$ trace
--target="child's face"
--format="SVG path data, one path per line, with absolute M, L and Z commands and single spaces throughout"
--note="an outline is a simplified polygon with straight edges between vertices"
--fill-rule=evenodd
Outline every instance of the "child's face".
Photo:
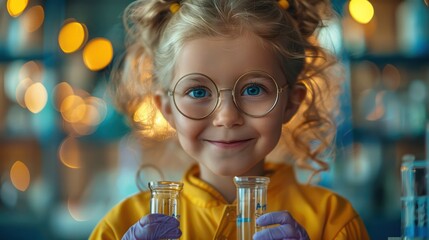
M 201 165 L 217 175 L 226 176 L 242 175 L 254 169 L 257 163 L 263 161 L 268 153 L 276 146 L 281 134 L 282 124 L 288 121 L 296 108 L 296 104 L 288 104 L 288 96 L 292 93 L 288 90 L 280 94 L 277 104 L 273 110 L 265 116 L 256 118 L 244 114 L 238 110 L 233 101 L 230 91 L 222 91 L 220 105 L 212 114 L 202 120 L 193 120 L 180 113 L 173 103 L 172 96 L 165 96 L 159 99 L 159 105 L 164 115 L 171 125 L 176 129 L 178 138 L 185 151 Z M 182 76 L 192 73 L 201 73 L 210 77 L 215 83 L 218 89 L 232 89 L 238 77 L 247 71 L 258 70 L 266 72 L 274 77 L 279 87 L 287 84 L 273 53 L 265 47 L 260 39 L 253 35 L 248 35 L 232 39 L 222 38 L 202 38 L 193 40 L 186 43 L 178 57 L 173 80 L 170 90 Z

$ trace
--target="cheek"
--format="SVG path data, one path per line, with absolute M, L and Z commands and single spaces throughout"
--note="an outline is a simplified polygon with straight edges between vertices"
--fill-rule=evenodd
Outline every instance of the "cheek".
M 197 139 L 207 126 L 203 123 L 206 121 L 196 121 L 189 119 L 185 117 L 180 114 L 173 114 L 177 134 L 181 142 L 186 141 L 191 141 Z
M 279 108 L 274 111 L 273 111 L 271 116 L 267 116 L 269 117 L 263 123 L 261 128 L 260 128 L 263 133 L 262 134 L 268 138 L 267 141 L 271 141 L 276 143 L 279 140 L 282 133 L 284 114 L 283 108 Z
M 268 135 L 270 139 L 269 140 L 276 142 L 278 141 L 282 133 L 282 129 L 283 121 L 282 123 L 281 119 L 276 119 L 275 121 L 271 121 L 265 124 L 268 124 L 264 126 L 270 126 L 265 128 L 264 128 L 266 132 L 265 131 L 267 137 Z
M 202 149 L 200 138 L 201 135 L 207 127 L 203 122 L 205 121 L 195 121 L 188 119 L 184 117 L 179 117 L 176 121 L 176 131 L 178 140 L 180 145 L 185 152 L 193 159 L 198 160 Z

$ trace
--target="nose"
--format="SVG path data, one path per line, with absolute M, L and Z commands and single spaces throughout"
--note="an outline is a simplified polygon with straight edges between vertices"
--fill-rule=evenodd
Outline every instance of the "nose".
M 236 106 L 233 100 L 232 95 L 232 93 L 230 93 L 231 96 L 227 96 L 226 92 L 231 92 L 231 90 L 227 89 L 223 89 L 225 90 L 220 90 L 220 98 L 219 105 L 213 114 L 214 114 L 213 123 L 214 126 L 221 127 L 231 128 L 237 126 L 241 126 L 244 122 L 244 120 L 242 114 Z M 223 92 L 223 97 L 222 95 Z

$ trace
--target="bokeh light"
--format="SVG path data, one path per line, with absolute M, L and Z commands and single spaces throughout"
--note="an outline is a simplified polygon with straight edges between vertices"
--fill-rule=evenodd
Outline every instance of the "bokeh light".
M 23 61 L 14 61 L 7 66 L 6 69 L 4 77 L 4 89 L 6 96 L 10 99 L 8 100 L 16 101 L 16 90 L 18 86 L 20 83 L 19 73 L 24 63 Z
M 61 144 L 59 150 L 59 158 L 62 163 L 66 166 L 73 169 L 76 169 L 81 167 L 81 156 L 79 148 L 79 144 L 77 140 L 76 139 L 72 137 L 67 137 Z
M 96 38 L 87 43 L 83 51 L 83 60 L 85 64 L 89 69 L 93 71 L 97 71 L 102 69 L 106 67 L 111 61 L 113 57 L 113 48 L 112 44 L 108 39 L 102 38 Z
M 24 98 L 25 102 L 25 106 L 33 113 L 37 113 L 41 111 L 46 105 L 48 98 L 47 90 L 46 89 L 41 82 L 37 82 L 35 83 L 34 83 L 26 90 Z
M 64 121 L 63 123 L 63 127 L 66 132 L 72 136 L 81 136 L 88 135 L 94 132 L 99 124 L 104 121 L 107 115 L 107 103 L 102 99 L 92 96 L 87 92 L 81 89 L 74 89 L 66 82 L 62 82 L 55 86 L 53 94 L 54 94 L 54 103 L 55 107 L 61 114 Z
M 99 124 L 104 121 L 107 115 L 107 105 L 103 100 L 96 97 L 90 96 L 86 96 L 88 97 L 82 98 L 84 102 L 83 104 L 78 106 L 75 106 L 74 111 L 77 111 L 82 118 L 77 121 L 71 122 L 66 120 L 69 125 L 66 130 L 71 134 L 77 135 L 79 136 L 88 135 L 94 132 Z
M 92 134 L 97 129 L 93 126 L 89 125 L 84 122 L 85 120 L 86 119 L 82 119 L 81 121 L 74 123 L 70 123 L 70 124 L 66 130 L 70 133 L 68 134 L 75 136 L 83 136 Z
M 61 49 L 64 53 L 72 53 L 78 50 L 82 47 L 86 40 L 88 35 L 86 26 L 85 25 L 74 20 L 68 20 L 68 21 L 61 29 L 58 38 L 58 42 Z
M 57 84 L 54 89 L 53 91 L 54 101 L 54 108 L 60 112 L 61 106 L 65 98 L 74 94 L 74 91 L 70 84 L 66 82 L 62 82 L 58 84 Z
M 44 21 L 44 10 L 42 6 L 38 5 L 34 6 L 27 10 L 23 17 L 24 17 L 24 28 L 29 32 L 34 32 L 38 30 L 42 25 Z
M 74 220 L 79 221 L 86 221 L 88 220 L 88 216 L 85 213 L 85 209 L 83 209 L 83 206 L 76 201 L 69 199 L 68 198 L 67 205 L 70 215 Z
M 102 99 L 95 97 L 90 97 L 84 98 L 87 106 L 87 111 L 85 116 L 82 122 L 87 125 L 92 126 L 96 126 L 98 125 L 106 118 L 107 114 L 107 105 Z
M 33 81 L 29 78 L 27 77 L 21 80 L 16 88 L 16 100 L 19 105 L 24 108 L 27 108 L 25 101 L 25 94 L 27 90 L 33 83 Z
M 41 82 L 42 80 L 43 66 L 40 62 L 31 60 L 33 61 L 29 61 L 22 65 L 21 69 L 19 71 L 19 78 L 20 80 L 28 77 L 29 78 L 34 81 L 37 82 Z
M 83 99 L 80 96 L 76 95 L 71 95 L 67 97 L 66 97 L 61 104 L 60 111 L 65 121 L 72 123 L 77 122 L 84 118 L 85 110 L 85 103 Z
M 11 99 L 16 101 L 22 108 L 27 108 L 25 101 L 25 95 L 29 87 L 33 84 L 37 82 L 42 82 L 43 65 L 39 62 L 35 61 L 29 61 L 23 64 L 22 62 L 18 62 L 12 65 L 6 79 L 7 91 L 8 94 Z M 40 101 L 44 99 L 37 99 L 37 102 L 42 102 Z
M 11 17 L 17 17 L 23 13 L 23 12 L 26 8 L 28 4 L 28 0 L 7 0 L 7 10 Z
M 391 64 L 388 64 L 383 68 L 382 73 L 382 77 L 383 83 L 385 87 L 391 90 L 396 90 L 400 87 L 401 81 L 401 75 L 399 69 L 395 66 Z
M 367 120 L 370 121 L 376 121 L 381 119 L 385 114 L 385 107 L 383 102 L 385 94 L 385 91 L 380 91 L 382 92 L 378 92 L 375 97 L 375 104 L 374 108 L 366 117 Z
M 152 97 L 146 97 L 136 110 L 133 115 L 133 121 L 139 124 L 147 125 L 151 125 L 152 118 L 151 120 L 150 116 L 155 112 L 155 117 L 153 120 L 153 127 L 145 129 L 141 132 L 144 136 L 153 137 L 158 136 L 156 135 L 164 136 L 174 131 L 158 109 L 154 106 Z
M 22 162 L 20 161 L 16 161 L 12 166 L 10 172 L 10 177 L 11 181 L 15 188 L 21 191 L 25 191 L 28 189 L 30 182 L 30 174 L 29 170 L 26 165 Z
M 350 14 L 356 21 L 360 23 L 365 24 L 369 23 L 372 19 L 374 15 L 374 8 L 372 4 L 367 0 L 351 0 L 349 3 L 349 10 Z

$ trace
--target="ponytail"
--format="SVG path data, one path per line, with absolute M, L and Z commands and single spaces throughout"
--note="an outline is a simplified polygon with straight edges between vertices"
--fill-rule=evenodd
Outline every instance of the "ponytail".
M 154 52 L 158 47 L 160 38 L 163 33 L 167 23 L 170 18 L 173 17 L 174 13 L 172 6 L 177 6 L 177 1 L 171 0 L 138 0 L 129 5 L 124 12 L 124 25 L 126 29 L 128 38 L 127 41 L 128 44 L 141 44 L 145 51 L 152 56 Z

